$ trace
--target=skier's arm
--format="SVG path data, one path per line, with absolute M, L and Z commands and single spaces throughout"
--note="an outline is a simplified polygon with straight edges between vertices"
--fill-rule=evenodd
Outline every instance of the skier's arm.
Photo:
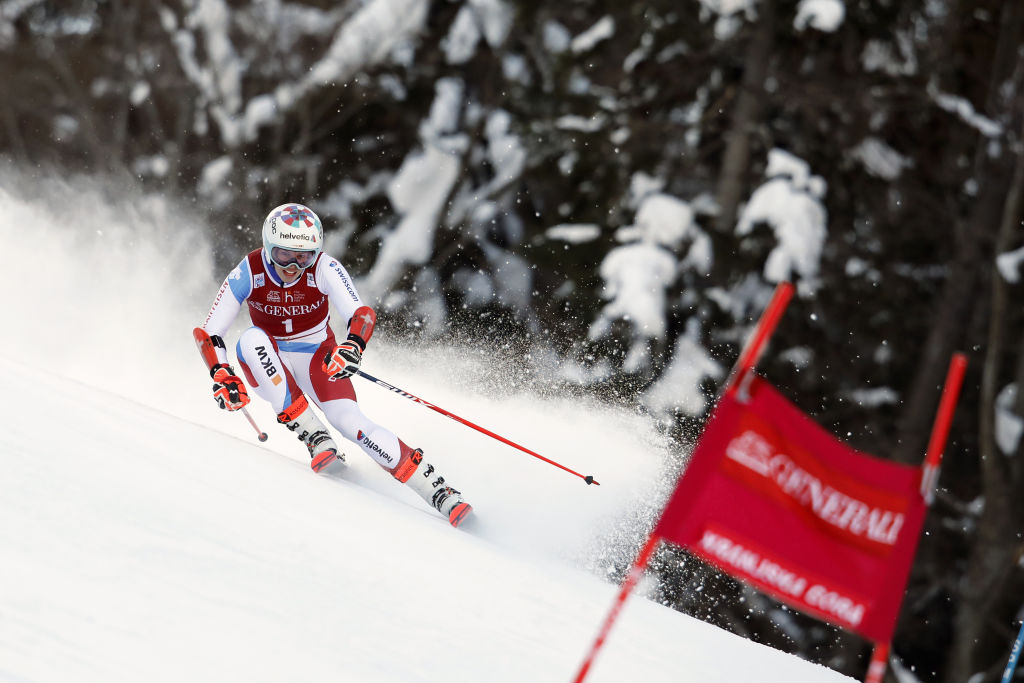
M 226 278 L 215 299 L 201 331 L 196 330 L 194 334 L 210 370 L 210 376 L 214 380 L 213 395 L 220 408 L 232 411 L 244 408 L 250 401 L 244 384 L 227 362 L 227 353 L 222 336 L 231 325 L 239 312 L 242 304 L 252 291 L 252 284 L 247 259 L 243 258 L 241 262 Z M 216 359 L 210 359 L 204 347 L 214 351 Z
M 367 343 L 372 335 L 375 328 L 376 320 L 375 312 L 368 306 L 363 305 L 358 308 L 349 320 L 347 339 L 358 344 L 361 351 L 364 351 Z
M 227 354 L 224 342 L 223 336 L 231 326 L 239 313 L 244 302 L 252 292 L 252 279 L 247 258 L 243 258 L 236 268 L 226 277 L 212 305 L 209 313 L 202 327 L 210 336 L 217 355 L 218 363 L 227 364 Z
M 322 258 L 318 267 L 317 280 L 321 287 L 340 314 L 347 318 L 347 339 L 325 356 L 321 368 L 335 380 L 349 377 L 358 371 L 362 354 L 375 328 L 376 318 L 374 310 L 362 303 L 346 270 L 335 258 Z

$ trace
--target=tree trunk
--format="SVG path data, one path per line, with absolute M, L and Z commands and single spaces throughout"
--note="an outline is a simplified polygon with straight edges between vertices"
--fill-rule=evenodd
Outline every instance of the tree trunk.
M 921 358 L 911 386 L 898 432 L 898 444 L 893 456 L 902 463 L 919 464 L 923 455 L 943 379 L 951 354 L 965 342 L 967 330 L 965 323 L 983 286 L 981 276 L 991 268 L 991 246 L 1000 222 L 1008 178 L 1012 171 L 1012 158 L 1004 151 L 991 154 L 988 139 L 980 139 L 975 161 L 975 176 L 979 190 L 967 223 L 954 229 L 954 258 L 940 296 L 936 299 L 938 307 L 932 327 L 921 351 Z M 1002 88 L 1013 75 L 1024 16 L 1024 2 L 1011 2 L 1004 5 L 1000 24 L 1001 28 L 986 103 L 986 115 L 1008 123 L 1011 119 L 1007 114 L 1012 104 L 1004 101 Z M 1002 150 L 1007 148 L 1007 139 L 999 140 Z
M 997 270 L 992 269 L 992 299 L 987 350 L 982 376 L 980 411 L 980 467 L 985 505 L 978 523 L 978 534 L 963 582 L 964 591 L 954 624 L 955 639 L 951 650 L 947 681 L 965 681 L 978 670 L 991 667 L 992 663 L 983 660 L 981 649 L 992 641 L 986 637 L 988 622 L 997 616 L 999 604 L 1007 599 L 1004 589 L 1016 563 L 1018 518 L 1015 499 L 1018 494 L 1010 458 L 997 447 L 995 427 L 995 398 L 1000 389 L 999 378 L 1007 327 L 1006 323 L 1010 286 Z M 1022 188 L 1024 184 L 1024 154 L 1018 151 L 1013 178 L 1004 208 L 995 255 L 1009 250 L 1021 218 Z M 1019 364 L 1018 375 L 1024 370 L 1024 364 Z M 1024 377 L 1018 376 L 1017 382 L 1024 382 Z M 1018 383 L 1019 391 L 1024 384 Z
M 1006 603 L 1006 587 L 1015 567 L 1020 505 L 1016 503 L 1019 467 L 1013 467 L 1012 457 L 999 450 L 995 438 L 995 397 L 999 391 L 1006 336 L 1015 333 L 1007 329 L 1009 285 L 994 267 L 991 274 L 991 299 L 987 354 L 982 373 L 979 430 L 979 462 L 984 506 L 962 584 L 963 590 L 954 622 L 954 634 L 945 681 L 967 681 L 974 673 L 993 667 L 992 653 L 999 650 L 990 625 L 1018 606 Z M 1002 179 L 1009 175 L 1009 161 L 1014 160 L 1013 173 L 1003 203 L 998 235 L 991 253 L 985 252 L 990 268 L 998 254 L 1011 248 L 1021 217 L 1024 154 L 1020 148 L 1024 131 L 1015 139 L 1009 130 L 1016 130 L 1021 124 L 1024 107 L 1019 96 L 1002 104 L 1003 120 L 1009 127 L 1003 146 L 1015 149 L 1005 164 L 987 163 L 989 169 L 1006 168 L 1001 174 Z M 994 65 L 990 101 L 998 92 L 1020 92 L 1024 85 L 1024 57 L 1016 56 L 1024 18 L 1022 3 L 1007 3 L 1002 16 L 1002 27 Z M 978 179 L 995 184 L 997 176 Z M 1018 375 L 1024 370 L 1024 364 L 1018 364 Z M 1019 444 L 1017 458 L 1021 457 Z
M 723 162 L 718 184 L 717 197 L 720 212 L 717 219 L 717 228 L 724 233 L 732 231 L 735 225 L 738 206 L 746 185 L 745 178 L 748 169 L 750 156 L 751 136 L 758 119 L 764 94 L 764 86 L 774 45 L 775 17 L 775 0 L 764 0 L 759 7 L 761 15 L 746 57 L 743 77 L 736 103 L 731 128 L 727 134 Z

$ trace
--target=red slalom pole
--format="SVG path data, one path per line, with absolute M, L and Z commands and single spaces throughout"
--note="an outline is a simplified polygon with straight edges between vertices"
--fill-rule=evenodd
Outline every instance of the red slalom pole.
M 865 683 L 882 683 L 887 668 L 888 658 L 890 647 L 889 643 L 876 642 L 872 654 L 865 680 Z
M 583 475 L 518 444 L 473 423 L 412 394 L 396 387 L 361 370 L 357 370 L 358 375 L 376 384 L 402 396 L 427 407 L 458 422 L 541 460 L 583 479 L 587 484 L 601 485 L 590 475 Z
M 795 291 L 794 285 L 788 282 L 782 282 L 777 285 L 772 298 L 762 315 L 754 332 L 741 354 L 733 370 L 733 375 L 726 383 L 726 391 L 731 391 L 753 368 L 757 363 L 770 337 L 773 333 L 779 321 Z
M 778 284 L 771 300 L 758 322 L 757 327 L 742 351 L 738 361 L 731 371 L 729 377 L 722 390 L 720 396 L 728 392 L 740 391 L 742 382 L 754 368 L 794 293 L 794 286 L 786 281 Z M 651 558 L 657 549 L 662 539 L 658 532 L 664 510 L 659 515 L 659 519 L 622 583 L 619 592 L 573 682 L 583 683 L 598 653 L 602 647 L 627 599 L 642 576 Z
M 932 432 L 930 438 L 922 471 L 921 493 L 930 505 L 934 496 L 934 489 L 945 446 L 947 440 L 967 365 L 967 359 L 964 353 L 958 352 L 953 355 L 948 370 Z
M 633 564 L 622 583 L 618 594 L 601 628 L 575 678 L 573 683 L 582 683 L 603 645 L 627 599 L 642 576 L 651 558 L 657 549 L 661 540 L 660 536 L 652 532 Z

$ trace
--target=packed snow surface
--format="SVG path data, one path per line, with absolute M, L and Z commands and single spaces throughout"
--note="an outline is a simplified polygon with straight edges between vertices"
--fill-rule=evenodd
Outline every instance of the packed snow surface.
M 271 438 L 261 445 L 242 416 L 217 410 L 210 396 L 210 381 L 191 340 L 191 328 L 201 323 L 221 278 L 199 220 L 163 199 L 40 184 L 36 196 L 0 187 L 0 237 L 33 233 L 32 257 L 5 264 L 10 281 L 31 285 L 8 301 L 5 333 L 0 341 L 0 549 L 0 681 L 569 681 L 577 670 L 618 588 L 602 578 L 614 562 L 631 557 L 667 492 L 662 467 L 669 450 L 650 421 L 634 412 L 495 384 L 494 359 L 465 349 L 408 349 L 390 342 L 385 319 L 363 361 L 367 371 L 602 482 L 589 487 L 573 476 L 365 381 L 356 385 L 365 410 L 425 453 L 475 507 L 475 517 L 458 531 L 349 444 L 347 463 L 318 476 L 310 470 L 305 450 L 256 399 L 252 415 Z M 588 681 L 817 682 L 850 680 L 836 673 L 725 632 L 645 599 L 642 585 L 626 606 Z

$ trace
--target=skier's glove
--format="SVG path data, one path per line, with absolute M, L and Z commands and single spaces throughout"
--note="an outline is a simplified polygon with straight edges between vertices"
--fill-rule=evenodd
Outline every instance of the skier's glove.
M 322 367 L 323 371 L 329 375 L 332 381 L 351 377 L 359 370 L 362 354 L 362 349 L 360 344 L 350 336 L 349 340 L 342 343 L 324 357 Z
M 213 386 L 213 395 L 220 408 L 233 411 L 243 408 L 250 402 L 245 386 L 240 378 L 235 375 L 233 369 L 227 364 L 216 364 L 210 371 L 215 384 Z

